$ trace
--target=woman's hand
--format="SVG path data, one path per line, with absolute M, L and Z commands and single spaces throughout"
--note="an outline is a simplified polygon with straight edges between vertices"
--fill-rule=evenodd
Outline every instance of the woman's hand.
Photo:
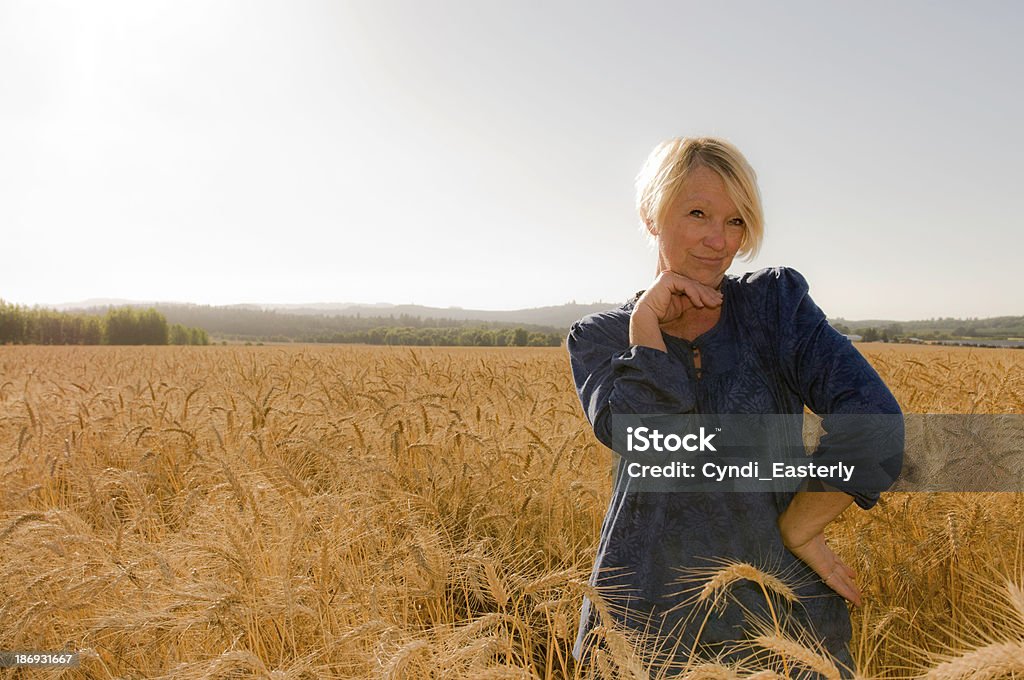
M 661 333 L 660 325 L 679 320 L 688 310 L 719 307 L 722 303 L 722 295 L 718 290 L 669 270 L 664 270 L 638 300 L 631 315 L 630 324 L 630 344 L 641 345 L 667 352 Z
M 722 303 L 722 293 L 709 286 L 668 270 L 664 270 L 659 275 L 652 286 L 648 288 L 636 303 L 634 311 L 645 307 L 661 325 L 677 320 L 689 308 L 719 307 Z
M 856 574 L 851 568 L 844 564 L 826 543 L 823 531 L 824 527 L 840 515 L 853 501 L 853 497 L 825 483 L 816 484 L 819 490 L 806 490 L 810 485 L 805 482 L 800 491 L 793 497 L 785 511 L 777 518 L 780 536 L 785 547 L 818 574 L 832 589 L 858 607 L 861 603 L 860 592 L 855 582 Z
M 856 577 L 855 571 L 843 563 L 827 544 L 823 532 L 819 533 L 801 545 L 797 546 L 786 546 L 793 554 L 804 562 L 821 577 L 830 588 L 857 606 L 861 606 L 861 595 L 855 581 Z

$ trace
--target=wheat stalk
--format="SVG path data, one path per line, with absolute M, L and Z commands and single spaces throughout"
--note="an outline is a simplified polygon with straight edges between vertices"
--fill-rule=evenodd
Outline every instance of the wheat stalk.
M 709 663 L 697 666 L 685 674 L 684 680 L 738 680 L 739 676 L 733 669 L 718 663 Z
M 740 580 L 747 580 L 757 583 L 764 589 L 770 590 L 790 602 L 796 602 L 798 598 L 793 590 L 780 579 L 750 564 L 741 562 L 724 566 L 713 573 L 703 587 L 697 599 L 698 602 L 703 602 L 713 597 L 717 599 L 724 590 L 734 583 Z
M 430 658 L 430 644 L 424 640 L 413 640 L 405 645 L 395 654 L 389 660 L 383 670 L 383 676 L 385 680 L 403 680 L 415 676 L 411 671 L 419 658 Z
M 925 680 L 955 680 L 959 679 L 978 680 L 985 680 L 1002 677 L 1016 673 L 1024 673 L 1024 642 L 1020 641 L 994 643 L 968 652 L 957 658 L 948 660 L 932 668 L 923 676 Z
M 762 635 L 754 637 L 754 641 L 758 646 L 776 653 L 822 675 L 828 680 L 840 680 L 840 673 L 833 663 L 825 657 L 795 641 L 776 635 Z

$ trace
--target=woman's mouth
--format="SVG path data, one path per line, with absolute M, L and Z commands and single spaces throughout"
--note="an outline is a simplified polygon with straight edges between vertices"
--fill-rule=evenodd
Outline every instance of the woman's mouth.
M 716 265 L 721 264 L 724 258 L 720 257 L 703 257 L 691 254 L 691 258 L 692 257 L 702 263 L 709 265 Z

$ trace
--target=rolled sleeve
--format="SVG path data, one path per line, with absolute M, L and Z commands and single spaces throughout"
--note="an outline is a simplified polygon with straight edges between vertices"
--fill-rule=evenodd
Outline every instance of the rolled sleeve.
M 835 487 L 851 495 L 861 508 L 868 509 L 877 503 L 880 493 L 891 487 L 902 469 L 904 446 L 904 423 L 901 409 L 891 392 L 879 375 L 848 339 L 829 325 L 824 314 L 811 298 L 806 280 L 797 271 L 784 268 L 777 271 L 776 302 L 779 315 L 779 328 L 783 329 L 779 351 L 785 380 L 811 410 L 822 417 L 823 435 L 814 454 L 815 462 L 824 465 L 842 462 L 856 465 L 850 482 L 829 482 Z
M 694 393 L 687 376 L 686 368 L 680 360 L 668 353 L 643 345 L 628 345 L 628 315 L 624 334 L 621 327 L 623 320 L 610 317 L 601 322 L 587 318 L 573 325 L 566 340 L 574 381 L 583 410 L 599 441 L 607 447 L 612 449 L 612 416 L 616 414 L 670 414 L 691 412 L 695 405 Z M 613 326 L 617 320 L 619 328 Z
M 692 391 L 683 379 L 665 379 L 670 376 L 685 376 L 685 368 L 678 359 L 667 353 L 647 346 L 633 345 L 629 349 L 614 357 L 611 363 L 614 383 L 609 402 L 611 413 L 678 413 L 691 410 L 694 406 Z

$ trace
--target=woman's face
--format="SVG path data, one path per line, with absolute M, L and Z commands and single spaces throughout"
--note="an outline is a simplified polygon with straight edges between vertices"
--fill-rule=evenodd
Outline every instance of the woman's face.
M 741 243 L 745 230 L 744 222 L 728 193 L 724 182 L 718 173 L 704 166 L 698 166 L 691 170 L 669 210 L 657 237 L 659 256 L 659 272 L 666 269 L 713 287 L 717 287 L 733 259 Z

